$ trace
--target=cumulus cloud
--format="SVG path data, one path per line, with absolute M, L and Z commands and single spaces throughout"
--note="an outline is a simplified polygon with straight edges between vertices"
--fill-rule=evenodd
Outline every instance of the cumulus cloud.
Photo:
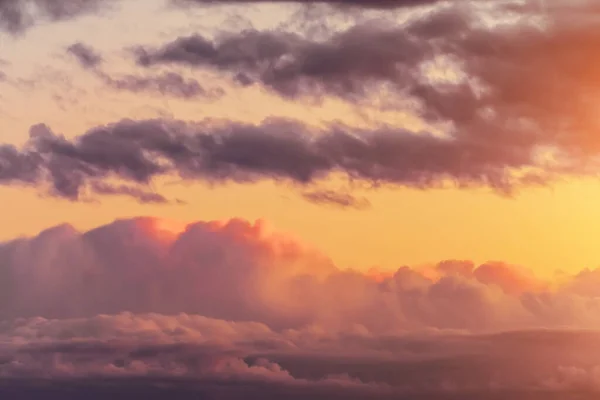
M 417 269 L 404 267 L 380 276 L 338 268 L 324 255 L 290 237 L 266 229 L 263 223 L 238 220 L 184 224 L 153 218 L 122 220 L 82 233 L 67 225 L 51 228 L 34 237 L 17 239 L 0 246 L 0 392 L 52 396 L 75 396 L 83 387 L 88 393 L 156 393 L 167 388 L 185 398 L 202 394 L 211 398 L 247 398 L 249 393 L 258 398 L 352 398 L 429 399 L 564 398 L 575 394 L 597 396 L 600 349 L 598 287 L 597 271 L 585 271 L 558 285 L 548 285 L 518 267 L 496 262 L 477 265 L 470 261 L 450 260 Z
M 517 267 L 497 262 L 477 266 L 467 261 L 448 261 L 418 270 L 402 267 L 388 275 L 378 277 L 338 268 L 325 256 L 284 235 L 267 232 L 261 223 L 251 224 L 242 220 L 223 222 L 197 222 L 184 227 L 149 218 L 120 221 L 81 234 L 68 226 L 55 227 L 31 239 L 20 239 L 4 244 L 0 249 L 2 294 L 0 313 L 1 317 L 40 316 L 55 318 L 86 317 L 104 313 L 112 314 L 127 311 L 138 313 L 157 312 L 167 314 L 182 312 L 232 320 L 256 321 L 280 329 L 314 325 L 336 330 L 363 328 L 374 332 L 394 332 L 413 329 L 460 329 L 474 332 L 545 327 L 599 328 L 597 295 L 577 282 L 589 280 L 588 273 L 574 277 L 559 287 L 553 287 Z

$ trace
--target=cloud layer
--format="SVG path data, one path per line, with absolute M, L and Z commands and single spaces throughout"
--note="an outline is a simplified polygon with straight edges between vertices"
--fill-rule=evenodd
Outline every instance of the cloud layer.
M 175 230 L 166 222 L 149 218 L 119 221 L 82 234 L 67 225 L 50 229 L 31 239 L 22 239 L 4 244 L 0 249 L 2 296 L 0 303 L 0 317 L 42 316 L 54 318 L 87 317 L 103 313 L 111 314 L 127 311 L 138 313 L 154 312 L 168 314 L 183 312 L 224 319 L 255 321 L 279 328 L 295 328 L 312 324 L 335 330 L 361 326 L 370 331 L 385 332 L 420 329 L 460 329 L 474 332 L 547 327 L 600 328 L 597 311 L 600 285 L 597 271 L 585 271 L 562 282 L 559 286 L 538 280 L 525 270 L 501 263 L 492 262 L 477 266 L 468 261 L 446 261 L 430 267 L 416 270 L 404 266 L 386 275 L 365 274 L 338 269 L 327 257 L 285 236 L 266 232 L 261 223 L 251 224 L 242 220 L 223 222 L 198 222 Z
M 600 152 L 593 94 L 600 90 L 594 69 L 594 49 L 600 45 L 594 20 L 584 18 L 597 12 L 590 2 L 555 2 L 542 13 L 532 2 L 487 4 L 487 17 L 471 1 L 461 6 L 441 5 L 417 14 L 403 23 L 379 21 L 356 24 L 320 38 L 281 29 L 231 32 L 210 37 L 197 34 L 176 38 L 162 45 L 138 46 L 134 51 L 136 66 L 144 72 L 113 76 L 104 71 L 104 57 L 80 41 L 66 49 L 81 65 L 113 89 L 166 95 L 187 99 L 215 99 L 226 93 L 219 87 L 208 88 L 195 78 L 187 78 L 176 71 L 178 66 L 212 70 L 243 87 L 256 84 L 286 98 L 339 98 L 352 103 L 415 113 L 430 127 L 428 132 L 416 132 L 401 126 L 380 126 L 369 130 L 333 123 L 316 130 L 301 122 L 273 118 L 256 125 L 227 121 L 124 120 L 92 128 L 69 141 L 42 124 L 31 127 L 31 137 L 24 147 L 0 146 L 0 184 L 29 184 L 69 200 L 88 200 L 96 195 L 123 194 L 145 201 L 168 202 L 166 198 L 147 189 L 156 177 L 176 175 L 191 181 L 249 183 L 267 179 L 297 185 L 308 201 L 353 206 L 358 202 L 319 185 L 334 175 L 371 187 L 382 186 L 488 188 L 505 195 L 525 186 L 548 184 L 565 177 L 596 174 Z
M 160 46 L 147 46 L 136 49 L 137 64 L 146 67 L 161 65 L 182 65 L 228 72 L 231 78 L 243 86 L 257 83 L 286 98 L 323 97 L 334 96 L 366 106 L 377 101 L 385 106 L 405 111 L 411 108 L 429 122 L 451 124 L 448 133 L 454 136 L 476 138 L 494 146 L 519 145 L 529 148 L 533 143 L 544 145 L 560 144 L 562 149 L 589 152 L 599 150 L 592 134 L 598 129 L 589 95 L 600 91 L 593 67 L 595 60 L 593 49 L 599 45 L 597 19 L 592 18 L 597 12 L 591 2 L 557 3 L 543 9 L 536 1 L 509 8 L 507 2 L 498 2 L 503 6 L 488 14 L 466 6 L 437 7 L 427 13 L 421 13 L 403 23 L 379 20 L 355 24 L 344 30 L 335 29 L 323 39 L 281 30 L 232 32 L 210 37 L 197 34 L 177 38 Z
M 179 396 L 236 399 L 250 394 L 263 398 L 442 399 L 545 399 L 576 395 L 592 399 L 600 389 L 597 360 L 600 355 L 600 320 L 598 316 L 600 281 L 598 271 L 585 271 L 556 283 L 541 281 L 521 268 L 494 261 L 477 266 L 468 261 L 450 260 L 417 269 L 402 267 L 390 273 L 365 273 L 337 268 L 327 257 L 287 236 L 267 230 L 260 221 L 254 224 L 241 220 L 181 224 L 151 217 L 118 221 L 81 234 L 66 224 L 47 230 L 32 238 L 19 239 L 0 245 L 0 394 L 50 398 L 77 398 L 85 388 L 87 396 L 158 393 L 169 390 Z
M 29 141 L 20 149 L 10 145 L 0 146 L 0 184 L 33 184 L 58 196 L 72 200 L 86 199 L 95 192 L 94 184 L 114 179 L 146 187 L 155 177 L 175 175 L 187 180 L 213 183 L 252 182 L 268 179 L 306 186 L 316 184 L 333 175 L 340 174 L 347 179 L 372 186 L 387 185 L 423 188 L 447 186 L 449 182 L 462 187 L 486 186 L 505 194 L 521 186 L 537 184 L 552 177 L 554 166 L 538 161 L 535 149 L 517 145 L 500 147 L 493 143 L 478 142 L 468 137 L 448 139 L 425 132 L 413 132 L 389 127 L 373 131 L 335 124 L 325 129 L 312 129 L 298 121 L 272 118 L 259 125 L 209 120 L 195 123 L 171 120 L 125 120 L 109 125 L 96 127 L 71 140 L 52 132 L 48 126 L 42 124 L 31 127 Z
M 310 329 L 274 331 L 262 324 L 232 322 L 184 314 L 174 316 L 122 313 L 113 316 L 105 315 L 82 319 L 51 320 L 42 318 L 20 320 L 3 324 L 0 375 L 5 381 L 42 378 L 65 382 L 82 379 L 88 388 L 114 381 L 117 386 L 139 383 L 152 387 L 150 379 L 164 387 L 181 386 L 193 392 L 229 390 L 233 398 L 239 398 L 243 391 L 259 392 L 270 399 L 285 392 L 298 399 L 311 394 L 322 398 L 403 398 L 414 396 L 432 396 L 424 398 L 454 398 L 459 395 L 498 396 L 511 394 L 550 395 L 554 393 L 597 392 L 600 387 L 596 376 L 599 337 L 597 332 L 567 331 L 535 331 L 480 335 L 434 332 L 418 336 L 407 334 L 381 336 L 364 331 L 334 334 Z

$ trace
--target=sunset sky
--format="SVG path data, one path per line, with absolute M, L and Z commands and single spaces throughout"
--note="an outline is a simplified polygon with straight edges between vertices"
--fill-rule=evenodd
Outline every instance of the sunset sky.
M 52 368 L 35 351 L 50 343 L 122 340 L 209 347 L 223 339 L 240 358 L 210 365 L 210 380 L 252 375 L 271 383 L 293 380 L 304 396 L 326 396 L 331 387 L 355 388 L 366 396 L 396 396 L 400 387 L 418 391 L 435 381 L 442 393 L 489 389 L 600 390 L 597 362 L 600 322 L 600 113 L 600 2 L 593 0 L 298 0 L 265 2 L 250 0 L 0 0 L 0 279 L 0 378 L 45 372 L 82 376 L 121 372 L 141 376 L 181 361 L 166 357 L 129 366 L 85 364 L 67 350 Z M 294 356 L 322 351 L 340 358 L 346 340 L 356 345 L 354 357 L 405 363 L 486 354 L 484 386 L 474 375 L 478 362 L 467 361 L 470 378 L 432 371 L 414 377 L 417 387 L 396 378 L 376 379 L 363 369 L 326 372 L 309 377 Z M 509 366 L 524 360 L 503 359 L 502 345 L 510 352 L 529 351 L 532 375 L 514 376 Z M 547 341 L 528 348 L 530 329 L 544 329 Z M 1 355 L 28 345 L 25 358 L 3 363 Z M 544 368 L 538 358 L 553 339 L 558 345 Z M 398 342 L 379 354 L 379 339 L 393 336 Z M 247 358 L 272 353 L 276 355 L 251 365 Z M 245 347 L 249 338 L 272 348 Z M 104 349 L 103 357 L 126 350 Z
M 600 233 L 600 217 L 596 201 L 600 196 L 598 180 L 585 176 L 564 176 L 540 187 L 517 187 L 511 197 L 500 196 L 488 187 L 460 189 L 450 182 L 447 189 L 413 188 L 411 183 L 383 183 L 377 188 L 370 188 L 367 179 L 350 187 L 343 176 L 319 180 L 318 185 L 302 188 L 285 179 L 275 184 L 266 173 L 255 183 L 218 183 L 213 186 L 198 178 L 184 183 L 173 174 L 154 178 L 149 189 L 187 204 L 141 204 L 133 198 L 95 195 L 92 203 L 48 196 L 46 184 L 27 185 L 0 176 L 1 203 L 8 212 L 0 226 L 0 238 L 5 240 L 21 235 L 32 235 L 49 226 L 67 222 L 85 230 L 120 217 L 151 215 L 186 221 L 224 219 L 234 216 L 254 220 L 262 217 L 279 230 L 290 232 L 322 249 L 341 265 L 361 269 L 376 267 L 387 269 L 454 258 L 469 258 L 480 262 L 500 260 L 525 266 L 546 277 L 558 270 L 573 272 L 583 268 L 596 268 L 600 262 L 596 239 Z M 54 24 L 43 18 L 32 28 L 3 35 L 1 97 L 2 141 L 21 147 L 28 139 L 31 126 L 44 124 L 55 133 L 72 139 L 93 128 L 125 119 L 173 118 L 184 121 L 201 121 L 208 117 L 258 124 L 269 118 L 289 118 L 315 126 L 339 122 L 371 128 L 384 124 L 392 129 L 422 130 L 435 123 L 406 106 L 398 105 L 378 112 L 375 100 L 392 101 L 399 95 L 380 91 L 366 92 L 364 98 L 352 102 L 326 93 L 317 100 L 307 96 L 283 96 L 258 84 L 243 88 L 232 83 L 232 72 L 213 68 L 195 68 L 185 65 L 167 65 L 163 70 L 176 71 L 212 90 L 221 89 L 226 92 L 216 98 L 198 95 L 188 99 L 151 89 L 136 92 L 109 86 L 67 52 L 69 46 L 78 42 L 101 54 L 106 61 L 103 70 L 114 78 L 150 76 L 144 68 L 138 67 L 128 49 L 135 46 L 158 47 L 177 38 L 200 33 L 209 37 L 238 33 L 249 27 L 268 32 L 288 24 L 290 32 L 301 34 L 319 22 L 300 20 L 301 7 L 296 4 L 260 4 L 181 8 L 156 0 L 108 2 L 97 12 Z M 449 10 L 452 6 L 442 4 L 427 8 L 398 8 L 365 12 L 334 10 L 327 22 L 325 35 L 342 34 L 354 18 L 368 25 L 375 18 L 383 18 L 394 30 L 393 21 L 412 21 L 439 9 Z M 525 15 L 511 16 L 494 1 L 462 6 L 472 20 L 512 24 L 506 28 L 512 36 L 541 19 L 533 4 Z M 302 197 L 303 192 L 318 190 L 342 190 L 371 206 L 355 208 L 311 203 Z M 536 101 L 548 96 L 541 86 L 529 100 Z M 588 76 L 567 77 L 584 88 Z M 435 119 L 447 124 L 452 116 Z M 584 127 L 592 135 L 594 123 Z M 453 177 L 434 176 L 449 182 Z M 573 99 L 559 98 L 568 104 Z M 563 110 L 568 117 L 569 105 Z

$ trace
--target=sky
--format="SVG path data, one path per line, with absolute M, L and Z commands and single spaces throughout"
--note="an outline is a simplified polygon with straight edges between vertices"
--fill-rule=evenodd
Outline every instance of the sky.
M 600 150 L 598 108 L 600 77 L 596 70 L 600 9 L 594 0 L 282 0 L 0 0 L 0 268 L 0 381 L 1 398 L 66 398 L 135 396 L 225 398 L 365 398 L 481 399 L 594 398 L 599 390 L 600 227 Z
M 0 239 L 7 240 L 21 235 L 31 236 L 50 226 L 66 222 L 84 230 L 124 217 L 151 215 L 186 221 L 224 219 L 234 216 L 254 220 L 260 218 L 321 248 L 341 265 L 365 270 L 374 267 L 392 270 L 402 265 L 420 265 L 445 259 L 468 258 L 481 262 L 499 260 L 525 266 L 544 276 L 553 276 L 558 271 L 575 272 L 583 268 L 596 268 L 599 260 L 595 239 L 600 231 L 594 199 L 600 195 L 600 187 L 592 174 L 574 173 L 559 177 L 544 185 L 517 185 L 509 197 L 480 181 L 489 177 L 463 177 L 457 186 L 455 173 L 471 174 L 479 171 L 455 171 L 444 177 L 444 171 L 425 171 L 435 182 L 425 184 L 400 177 L 377 183 L 372 176 L 349 181 L 342 171 L 333 170 L 330 175 L 305 184 L 285 176 L 272 178 L 269 171 L 243 181 L 202 178 L 182 179 L 177 173 L 161 174 L 142 184 L 146 189 L 183 202 L 174 204 L 140 203 L 133 197 L 95 194 L 86 199 L 53 194 L 44 177 L 33 183 L 7 176 L 1 179 L 2 205 L 11 211 L 0 226 Z M 45 124 L 53 133 L 73 139 L 96 127 L 113 124 L 124 119 L 173 119 L 198 122 L 209 118 L 256 124 L 275 118 L 287 118 L 315 128 L 338 122 L 365 129 L 428 130 L 442 136 L 453 115 L 427 116 L 409 103 L 417 100 L 395 93 L 407 88 L 364 89 L 352 80 L 354 93 L 338 93 L 343 87 L 321 88 L 316 74 L 302 94 L 285 93 L 286 87 L 235 84 L 236 65 L 207 67 L 195 66 L 193 61 L 169 62 L 150 68 L 136 66 L 132 47 L 160 48 L 179 37 L 202 34 L 208 37 L 239 34 L 250 27 L 257 32 L 287 32 L 325 37 L 339 35 L 354 26 L 370 26 L 381 20 L 392 30 L 423 18 L 437 18 L 436 11 L 453 7 L 443 4 L 375 10 L 328 10 L 328 21 L 303 17 L 303 7 L 293 3 L 226 5 L 179 7 L 159 1 L 132 1 L 107 1 L 91 11 L 55 22 L 40 10 L 33 26 L 4 31 L 2 40 L 3 78 L 0 105 L 3 143 L 20 147 L 27 143 L 31 126 Z M 526 15 L 518 15 L 486 1 L 461 6 L 473 8 L 456 16 L 492 25 L 506 24 L 507 35 L 519 35 L 518 31 L 544 20 L 532 1 Z M 139 77 L 169 72 L 180 74 L 211 91 L 226 91 L 222 94 L 188 95 L 173 93 L 176 83 L 163 82 L 163 89 Z M 85 68 L 67 48 L 77 43 L 99 54 L 105 60 L 101 68 Z M 366 71 L 367 65 L 356 64 L 354 74 L 374 74 L 369 85 L 392 85 L 394 77 L 382 76 L 390 71 Z M 461 73 L 460 66 L 441 61 L 431 69 L 451 80 Z M 531 88 L 539 97 L 522 100 L 541 103 L 545 88 Z M 324 203 L 323 193 L 334 190 L 338 201 Z M 547 8 L 546 20 L 561 15 L 552 7 Z M 321 202 L 303 194 L 318 192 Z M 128 76 L 130 88 L 117 87 Z M 419 156 L 426 161 L 437 156 L 425 153 Z M 349 194 L 355 198 L 351 206 L 346 205 Z M 578 84 L 584 84 L 585 76 L 577 76 Z M 573 6 L 574 15 L 584 6 Z M 573 116 L 566 105 L 564 114 Z M 376 102 L 396 103 L 378 106 Z M 462 183 L 472 187 L 456 188 Z M 447 188 L 434 188 L 441 183 Z

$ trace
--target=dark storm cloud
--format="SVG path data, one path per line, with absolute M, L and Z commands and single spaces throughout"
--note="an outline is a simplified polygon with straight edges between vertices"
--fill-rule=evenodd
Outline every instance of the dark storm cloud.
M 0 0 L 0 29 L 13 34 L 21 33 L 32 26 L 37 22 L 41 20 L 59 21 L 66 20 L 88 13 L 96 12 L 114 1 L 115 0 Z
M 372 131 L 337 125 L 321 130 L 313 130 L 297 121 L 274 119 L 255 125 L 227 121 L 190 123 L 180 121 L 155 119 L 138 121 L 128 120 L 94 128 L 71 140 L 54 133 L 44 124 L 31 127 L 30 139 L 21 150 L 6 145 L 0 153 L 0 178 L 2 183 L 35 182 L 41 186 L 49 186 L 54 194 L 77 201 L 89 183 L 114 178 L 140 185 L 147 185 L 156 177 L 175 174 L 189 181 L 220 182 L 255 182 L 268 179 L 306 186 L 337 173 L 354 180 L 372 185 L 391 185 L 424 188 L 440 186 L 450 180 L 461 187 L 486 186 L 506 194 L 523 182 L 512 171 L 538 166 L 531 148 L 507 145 L 500 146 L 466 138 L 455 139 L 438 137 L 425 132 L 417 133 L 391 128 Z M 551 171 L 541 171 L 540 180 Z
M 104 60 L 101 54 L 91 47 L 78 41 L 70 46 L 65 50 L 74 57 L 82 68 L 90 71 L 99 79 L 110 88 L 117 90 L 135 93 L 147 92 L 160 94 L 164 96 L 170 96 L 188 100 L 195 98 L 213 99 L 221 96 L 224 92 L 219 89 L 214 89 L 206 90 L 196 79 L 186 78 L 179 74 L 174 72 L 164 72 L 156 75 L 148 76 L 138 76 L 129 74 L 116 77 L 110 75 L 102 70 Z
M 316 190 L 312 191 L 309 191 L 302 193 L 302 197 L 310 202 L 320 205 L 329 205 L 342 208 L 352 208 L 362 210 L 370 207 L 371 205 L 368 199 L 356 197 L 349 193 L 330 190 Z

